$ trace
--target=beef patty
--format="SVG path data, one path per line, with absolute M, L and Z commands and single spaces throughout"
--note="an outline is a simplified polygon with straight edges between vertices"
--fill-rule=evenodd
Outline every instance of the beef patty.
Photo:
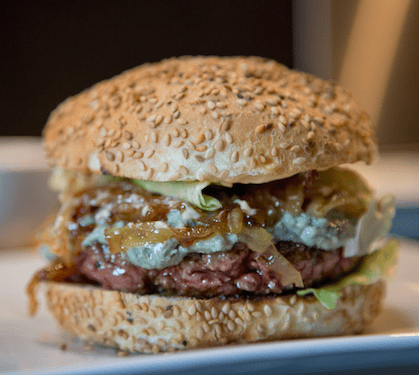
M 230 251 L 211 254 L 192 254 L 186 257 L 180 264 L 159 270 L 148 270 L 132 264 L 125 260 L 121 253 L 109 254 L 99 243 L 87 248 L 75 258 L 75 266 L 79 273 L 90 280 L 99 283 L 103 288 L 108 289 L 141 294 L 158 293 L 207 298 L 218 296 L 240 295 L 247 294 L 264 295 L 272 293 L 277 294 L 293 289 L 295 285 L 282 285 L 278 276 L 261 261 L 258 253 L 251 251 L 244 243 L 236 243 Z M 324 251 L 297 243 L 282 241 L 276 244 L 278 251 L 288 259 L 301 274 L 305 288 L 327 280 L 337 279 L 352 269 L 358 264 L 360 257 L 344 258 L 341 249 L 333 251 Z

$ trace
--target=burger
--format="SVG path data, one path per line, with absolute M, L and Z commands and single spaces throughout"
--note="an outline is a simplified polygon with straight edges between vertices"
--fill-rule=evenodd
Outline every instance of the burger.
M 59 105 L 50 116 L 43 133 L 46 156 L 53 169 L 51 187 L 58 191 L 62 206 L 54 222 L 41 236 L 51 263 L 34 275 L 28 287 L 32 315 L 37 307 L 35 292 L 42 284 L 49 310 L 62 328 L 85 340 L 131 352 L 155 352 L 272 340 L 360 333 L 374 320 L 382 306 L 385 289 L 383 278 L 388 277 L 395 262 L 395 245 L 382 243 L 394 217 L 394 200 L 391 195 L 377 198 L 358 174 L 340 165 L 363 161 L 370 164 L 378 152 L 370 119 L 341 87 L 307 74 L 291 70 L 275 61 L 254 57 L 201 57 L 172 58 L 153 64 L 145 64 L 99 83 Z

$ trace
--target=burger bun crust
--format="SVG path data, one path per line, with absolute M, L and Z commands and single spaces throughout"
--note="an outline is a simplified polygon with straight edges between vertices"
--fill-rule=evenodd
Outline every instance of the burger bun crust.
M 92 286 L 51 282 L 45 282 L 47 305 L 60 326 L 65 330 L 88 342 L 101 344 L 129 352 L 153 353 L 178 350 L 200 348 L 230 344 L 240 344 L 275 340 L 356 334 L 362 332 L 373 320 L 381 310 L 385 292 L 385 281 L 379 281 L 370 285 L 353 285 L 345 287 L 335 309 L 328 310 L 312 295 L 305 296 L 289 295 L 278 297 L 258 297 L 254 299 L 239 298 L 231 300 L 219 298 L 207 299 L 197 299 L 182 297 L 165 297 L 158 295 L 141 295 L 105 290 Z
M 51 164 L 82 173 L 105 173 L 117 176 L 154 181 L 203 181 L 229 183 L 262 183 L 283 178 L 312 169 L 322 170 L 342 164 L 363 161 L 370 163 L 377 153 L 377 146 L 369 118 L 357 105 L 349 94 L 340 87 L 310 75 L 292 70 L 272 60 L 254 57 L 201 57 L 172 58 L 158 63 L 141 65 L 109 80 L 101 82 L 62 103 L 50 116 L 43 133 L 47 158 Z

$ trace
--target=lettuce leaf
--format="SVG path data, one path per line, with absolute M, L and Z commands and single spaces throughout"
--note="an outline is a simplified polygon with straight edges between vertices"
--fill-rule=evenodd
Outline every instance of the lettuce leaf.
M 392 276 L 392 272 L 397 262 L 397 241 L 392 240 L 382 248 L 366 256 L 360 266 L 356 271 L 349 274 L 338 282 L 318 288 L 309 288 L 297 291 L 297 294 L 301 296 L 312 293 L 319 301 L 322 305 L 328 309 L 334 309 L 336 305 L 344 287 L 350 285 L 369 285 L 381 278 L 387 278 Z
M 161 182 L 137 180 L 133 180 L 134 183 L 146 190 L 153 193 L 157 193 L 162 195 L 173 196 L 185 201 L 189 202 L 204 210 L 210 211 L 214 211 L 222 207 L 222 205 L 216 198 L 203 194 L 202 191 L 211 183 L 207 182 L 190 181 L 192 182 L 177 181 L 169 182 Z

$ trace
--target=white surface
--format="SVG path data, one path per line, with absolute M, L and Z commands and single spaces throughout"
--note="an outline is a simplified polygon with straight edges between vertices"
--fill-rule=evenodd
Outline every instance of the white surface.
M 4 252 L 0 254 L 1 271 L 0 276 L 0 373 L 11 374 L 104 374 L 164 373 L 177 374 L 188 374 L 199 370 L 200 374 L 241 373 L 251 373 L 266 374 L 280 370 L 284 373 L 296 373 L 319 370 L 368 368 L 369 366 L 404 365 L 412 363 L 419 364 L 419 276 L 417 272 L 419 265 L 419 243 L 401 241 L 400 270 L 398 278 L 390 283 L 385 310 L 366 334 L 353 337 L 330 338 L 286 341 L 251 345 L 223 347 L 214 349 L 154 355 L 131 355 L 120 359 L 113 350 L 100 348 L 86 351 L 82 343 L 76 341 L 61 333 L 55 326 L 44 309 L 33 319 L 28 318 L 26 308 L 28 303 L 23 290 L 30 275 L 43 264 L 36 253 L 25 251 Z M 64 352 L 59 348 L 64 343 L 68 345 Z

